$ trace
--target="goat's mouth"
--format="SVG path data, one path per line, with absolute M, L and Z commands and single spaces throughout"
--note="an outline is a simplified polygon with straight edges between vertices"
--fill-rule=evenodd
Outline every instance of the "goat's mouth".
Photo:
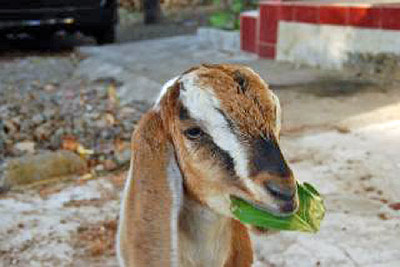
M 235 196 L 231 196 L 231 197 L 238 198 L 246 202 L 255 208 L 260 210 L 271 214 L 275 216 L 284 217 L 290 216 L 294 214 L 298 211 L 299 205 L 299 204 L 297 193 L 292 199 L 283 201 L 282 200 L 278 200 L 274 201 L 271 203 L 266 203 L 259 201 L 249 200 L 248 198 L 244 198 Z
M 297 198 L 294 197 L 293 199 L 284 201 L 276 201 L 274 205 L 270 205 L 258 202 L 248 202 L 254 207 L 263 211 L 269 212 L 277 216 L 284 217 L 292 215 L 297 212 L 298 208 L 298 202 Z

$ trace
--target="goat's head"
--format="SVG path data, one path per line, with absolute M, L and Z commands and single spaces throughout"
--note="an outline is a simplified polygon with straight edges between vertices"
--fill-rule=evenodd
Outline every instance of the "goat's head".
M 180 169 L 186 194 L 220 214 L 231 216 L 230 207 L 230 196 L 240 197 L 260 208 L 278 215 L 290 215 L 298 208 L 298 199 L 295 179 L 282 154 L 278 143 L 280 127 L 280 105 L 278 99 L 259 76 L 249 68 L 236 65 L 202 65 L 186 72 L 169 83 L 164 89 L 155 107 L 161 118 L 163 128 L 175 150 L 174 154 Z

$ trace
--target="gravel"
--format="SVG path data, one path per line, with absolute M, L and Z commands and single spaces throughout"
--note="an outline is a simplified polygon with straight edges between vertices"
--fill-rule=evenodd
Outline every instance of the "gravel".
M 148 108 L 148 104 L 144 102 L 132 101 L 121 102 L 118 96 L 118 90 L 123 85 L 112 78 L 91 80 L 72 77 L 80 57 L 72 50 L 69 54 L 55 53 L 54 55 L 17 57 L 0 61 L 0 79 L 4 82 L 0 83 L 0 165 L 4 165 L 7 160 L 18 157 L 63 149 L 70 150 L 86 158 L 89 169 L 97 166 L 98 170 L 113 170 L 127 163 L 130 157 L 129 144 L 131 134 L 139 118 Z M 4 168 L 0 167 L 0 179 Z

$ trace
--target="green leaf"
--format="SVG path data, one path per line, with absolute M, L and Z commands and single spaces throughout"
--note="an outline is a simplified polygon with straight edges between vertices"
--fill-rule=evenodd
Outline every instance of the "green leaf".
M 298 194 L 300 203 L 299 210 L 293 215 L 285 217 L 276 216 L 263 210 L 258 209 L 242 199 L 235 197 L 231 197 L 232 206 L 231 207 L 233 213 L 238 220 L 245 224 L 248 224 L 263 228 L 279 230 L 285 230 L 309 232 L 317 232 L 320 228 L 320 223 L 324 217 L 325 211 L 323 200 L 317 190 L 312 185 L 307 183 L 301 184 L 297 183 Z

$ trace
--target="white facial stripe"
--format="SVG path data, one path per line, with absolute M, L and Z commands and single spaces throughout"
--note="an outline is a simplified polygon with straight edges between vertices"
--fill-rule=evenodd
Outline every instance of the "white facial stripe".
M 276 107 L 276 120 L 275 124 L 276 128 L 276 134 L 278 137 L 281 129 L 281 108 L 279 99 L 272 91 L 272 97 Z
M 180 93 L 180 97 L 183 104 L 188 110 L 191 116 L 195 119 L 201 122 L 205 129 L 212 138 L 216 145 L 228 152 L 233 159 L 236 173 L 239 177 L 248 177 L 248 162 L 246 152 L 244 148 L 229 127 L 227 122 L 223 116 L 216 110 L 220 108 L 220 103 L 209 88 L 200 88 L 198 82 L 197 83 L 198 78 L 195 73 L 188 73 L 181 78 L 184 88 Z
M 153 108 L 155 109 L 159 109 L 159 104 L 164 95 L 166 94 L 168 90 L 175 82 L 178 78 L 178 76 L 171 79 L 163 85 L 159 95 L 157 98 L 157 99 Z

